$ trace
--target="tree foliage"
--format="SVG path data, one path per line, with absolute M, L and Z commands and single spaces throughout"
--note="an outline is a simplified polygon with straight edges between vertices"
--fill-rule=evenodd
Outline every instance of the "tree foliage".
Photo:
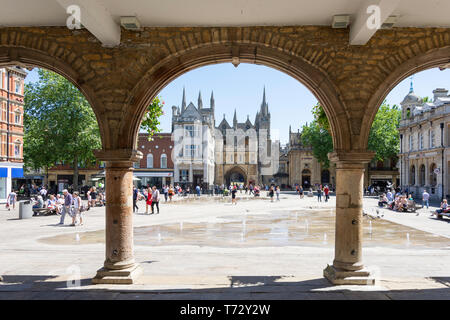
M 379 109 L 376 115 L 369 134 L 368 149 L 376 152 L 374 159 L 378 161 L 383 161 L 390 158 L 396 157 L 399 151 L 399 135 L 398 130 L 401 117 L 401 111 L 397 105 L 391 106 L 384 102 Z M 333 146 L 329 123 L 323 108 L 318 104 L 313 107 L 312 112 L 314 116 L 314 120 L 308 125 L 303 126 L 302 137 L 302 143 L 306 146 L 312 147 L 313 154 L 324 167 L 329 167 L 328 153 L 333 151 Z
M 163 109 L 164 103 L 158 96 L 153 99 L 152 103 L 148 106 L 145 114 L 141 123 L 141 130 L 148 132 L 148 139 L 152 141 L 154 134 L 161 132 L 160 123 L 159 119 L 164 113 Z
M 374 120 L 369 134 L 368 149 L 376 152 L 375 157 L 375 161 L 383 161 L 387 159 L 396 157 L 400 150 L 400 142 L 398 130 L 401 117 L 401 109 L 395 105 L 391 106 L 385 103 L 382 104 L 377 113 Z
M 88 165 L 96 162 L 92 150 L 101 148 L 101 143 L 99 129 L 95 115 L 89 103 L 78 89 L 70 82 L 58 74 L 46 70 L 38 69 L 39 81 L 25 85 L 24 128 L 24 157 L 25 167 L 36 169 L 43 167 L 47 169 L 58 162 L 66 162 L 72 164 L 74 171 L 74 190 L 78 187 L 78 174 L 79 162 Z
M 24 167 L 36 170 L 42 168 L 48 169 L 58 163 L 64 162 L 71 164 L 74 170 L 74 190 L 78 187 L 78 175 L 79 165 L 88 166 L 97 162 L 92 150 L 101 148 L 101 141 L 99 129 L 96 117 L 90 105 L 81 92 L 69 81 L 57 74 L 46 70 L 38 69 L 39 81 L 25 85 L 24 128 Z M 148 107 L 141 124 L 141 129 L 149 132 L 149 140 L 157 133 L 161 131 L 159 117 L 164 114 L 163 109 L 164 102 L 157 96 Z
M 321 163 L 324 168 L 328 168 L 330 164 L 328 157 L 328 153 L 333 150 L 333 145 L 332 138 L 328 130 L 322 127 L 318 119 L 317 118 L 308 125 L 304 125 L 302 129 L 302 133 L 301 137 L 303 145 L 312 147 L 312 151 L 315 158 Z

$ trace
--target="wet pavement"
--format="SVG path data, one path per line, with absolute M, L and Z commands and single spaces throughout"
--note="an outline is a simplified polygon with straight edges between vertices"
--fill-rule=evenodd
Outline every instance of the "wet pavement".
M 197 223 L 187 222 L 172 223 L 140 227 L 134 228 L 134 241 L 137 246 L 155 246 L 188 245 L 218 247 L 283 247 L 288 246 L 321 247 L 334 247 L 335 213 L 333 209 L 316 210 L 312 209 L 303 209 L 290 211 L 276 210 L 261 214 L 248 214 L 244 212 L 241 216 L 218 216 L 215 222 L 201 222 Z M 403 249 L 441 249 L 450 248 L 450 239 L 384 220 L 364 216 L 363 221 L 363 241 L 364 247 L 381 247 Z M 38 239 L 41 243 L 64 245 L 82 245 L 104 243 L 104 230 L 70 233 Z

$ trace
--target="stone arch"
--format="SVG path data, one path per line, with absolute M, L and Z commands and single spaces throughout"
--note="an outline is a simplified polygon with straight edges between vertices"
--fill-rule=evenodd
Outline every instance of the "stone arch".
M 46 69 L 56 73 L 62 76 L 68 80 L 76 87 L 77 87 L 87 100 L 91 106 L 96 116 L 97 122 L 99 126 L 103 149 L 110 145 L 110 137 L 107 126 L 102 121 L 103 106 L 101 101 L 96 96 L 93 89 L 88 84 L 84 78 L 67 62 L 51 55 L 43 50 L 14 45 L 4 45 L 0 42 L 0 67 L 4 67 L 16 65 L 24 67 L 37 67 Z
M 291 76 L 307 87 L 315 96 L 324 108 L 330 123 L 334 148 L 338 150 L 351 150 L 351 132 L 347 114 L 337 89 L 324 71 L 303 58 L 295 55 L 260 44 L 231 42 L 225 42 L 200 46 L 171 55 L 150 68 L 146 74 L 133 90 L 128 100 L 128 110 L 134 110 L 133 114 L 129 113 L 122 123 L 123 136 L 133 140 L 128 141 L 126 145 L 134 145 L 140 122 L 145 112 L 146 107 L 159 92 L 170 82 L 181 75 L 196 68 L 213 64 L 228 63 L 238 59 L 240 63 L 249 63 L 271 67 Z
M 244 182 L 243 180 L 244 186 L 248 181 L 248 177 L 246 172 L 242 167 L 237 165 L 238 166 L 234 166 L 228 170 L 226 172 L 224 175 L 225 180 L 228 185 L 231 181 L 230 180 L 232 174 L 235 173 L 241 174 L 244 180 Z
M 371 97 L 368 104 L 367 109 L 362 122 L 364 124 L 361 129 L 361 142 L 365 146 L 367 146 L 371 125 L 380 106 L 388 95 L 401 81 L 414 74 L 431 68 L 440 67 L 450 63 L 450 46 L 443 46 L 445 47 L 430 50 L 412 57 L 401 64 L 396 68 L 390 72 Z

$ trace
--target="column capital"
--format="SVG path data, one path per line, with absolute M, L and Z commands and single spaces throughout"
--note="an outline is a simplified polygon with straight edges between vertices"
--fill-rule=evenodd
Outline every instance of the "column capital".
M 367 150 L 336 150 L 328 154 L 329 160 L 336 163 L 338 168 L 347 165 L 364 165 L 372 160 L 375 154 L 375 152 Z
M 143 155 L 141 151 L 136 150 L 132 149 L 109 149 L 105 150 L 101 149 L 99 150 L 94 150 L 94 154 L 98 160 L 102 161 L 119 162 L 125 161 L 128 162 L 135 162 L 142 159 Z

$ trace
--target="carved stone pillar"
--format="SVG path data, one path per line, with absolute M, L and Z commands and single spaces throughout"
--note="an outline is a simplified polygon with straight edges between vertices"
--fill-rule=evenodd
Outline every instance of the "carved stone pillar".
M 106 177 L 105 182 L 106 203 L 105 228 L 106 257 L 103 268 L 99 269 L 96 276 L 92 281 L 95 284 L 132 284 L 142 272 L 141 267 L 134 261 L 133 244 L 133 213 L 132 209 L 133 205 L 132 198 L 133 176 L 133 163 L 142 158 L 142 153 L 138 151 L 125 149 L 118 150 L 103 150 L 95 152 L 97 159 L 106 162 L 105 173 Z
M 374 154 L 370 152 L 334 152 L 329 155 L 330 160 L 336 163 L 336 213 L 335 236 L 335 257 L 332 266 L 328 265 L 324 272 L 324 276 L 331 282 L 338 285 L 355 284 L 373 285 L 375 281 L 370 275 L 369 271 L 363 268 L 362 257 L 362 232 L 363 188 L 365 164 L 372 159 Z

